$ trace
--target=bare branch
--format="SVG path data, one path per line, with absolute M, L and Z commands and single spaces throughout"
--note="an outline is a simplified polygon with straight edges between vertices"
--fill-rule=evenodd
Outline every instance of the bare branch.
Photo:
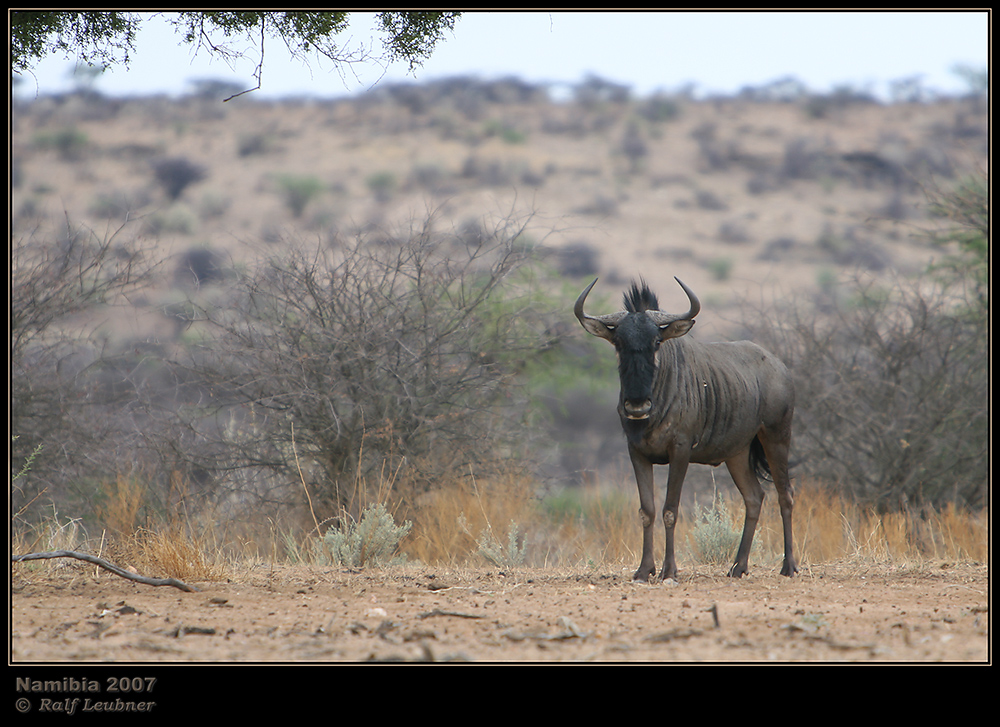
M 163 586 L 171 586 L 186 592 L 199 592 L 198 588 L 186 584 L 179 580 L 172 578 L 159 579 L 143 576 L 123 569 L 103 559 L 88 554 L 75 551 L 60 550 L 27 554 L 18 556 L 12 556 L 12 562 L 19 562 L 43 559 L 49 559 L 66 557 L 73 558 L 91 563 L 129 580 L 156 587 Z

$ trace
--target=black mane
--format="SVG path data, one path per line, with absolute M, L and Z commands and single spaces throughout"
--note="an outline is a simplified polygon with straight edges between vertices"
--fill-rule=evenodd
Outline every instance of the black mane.
M 657 297 L 649 288 L 645 281 L 640 279 L 639 283 L 633 282 L 630 290 L 625 293 L 624 298 L 624 304 L 627 311 L 631 313 L 643 312 L 653 310 L 659 310 L 659 306 Z

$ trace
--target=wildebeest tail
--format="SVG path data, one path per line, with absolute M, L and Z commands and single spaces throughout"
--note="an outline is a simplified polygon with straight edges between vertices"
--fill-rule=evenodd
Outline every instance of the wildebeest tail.
M 751 468 L 760 479 L 772 480 L 770 468 L 761 442 L 759 436 L 755 436 L 750 445 L 749 455 Z

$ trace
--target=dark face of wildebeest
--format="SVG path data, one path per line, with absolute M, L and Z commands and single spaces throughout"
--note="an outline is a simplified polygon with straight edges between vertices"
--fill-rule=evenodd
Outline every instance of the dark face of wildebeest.
M 583 305 L 596 280 L 580 295 L 575 307 L 576 315 L 586 330 L 594 335 L 604 338 L 615 346 L 618 357 L 621 389 L 620 406 L 623 416 L 631 420 L 647 420 L 652 409 L 652 393 L 657 364 L 656 355 L 662 342 L 686 334 L 694 324 L 694 318 L 700 310 L 700 303 L 692 291 L 682 282 L 678 280 L 691 302 L 691 309 L 683 315 L 672 315 L 660 311 L 656 296 L 644 285 L 633 284 L 631 290 L 626 292 L 624 300 L 625 311 L 601 316 L 588 316 L 583 311 Z

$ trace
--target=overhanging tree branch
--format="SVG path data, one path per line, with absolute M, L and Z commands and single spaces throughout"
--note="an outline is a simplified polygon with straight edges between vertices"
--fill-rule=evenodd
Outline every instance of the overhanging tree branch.
M 377 62 L 402 60 L 408 63 L 411 71 L 429 57 L 446 31 L 452 31 L 461 12 L 378 12 L 376 27 L 381 30 L 385 54 L 373 58 L 366 49 L 350 52 L 335 40 L 348 29 L 351 14 L 346 12 L 187 11 L 165 15 L 184 41 L 230 61 L 245 57 L 245 51 L 233 49 L 212 37 L 245 37 L 260 51 L 260 61 L 254 76 L 261 87 L 265 36 L 282 39 L 293 58 L 306 63 L 312 53 L 334 62 L 336 68 L 361 61 L 373 60 Z M 126 65 L 136 50 L 135 43 L 140 25 L 151 17 L 143 14 L 122 12 L 17 11 L 11 13 L 11 66 L 14 73 L 27 73 L 42 59 L 54 53 L 75 56 L 79 62 L 106 66 Z

